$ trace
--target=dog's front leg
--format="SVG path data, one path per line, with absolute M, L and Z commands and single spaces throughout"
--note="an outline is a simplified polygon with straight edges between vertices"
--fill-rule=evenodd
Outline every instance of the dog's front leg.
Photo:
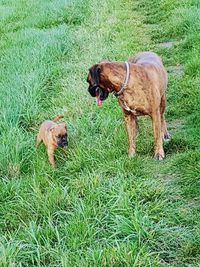
M 124 113 L 124 118 L 127 132 L 128 136 L 128 155 L 131 157 L 135 155 L 136 151 L 135 138 L 136 140 L 137 128 L 136 118 L 133 114 L 129 113 Z
M 157 110 L 152 113 L 152 120 L 154 136 L 155 144 L 155 159 L 159 160 L 163 160 L 165 156 L 164 153 L 163 146 L 162 133 L 161 118 L 160 114 L 160 110 Z
M 54 168 L 55 166 L 54 151 L 55 149 L 51 147 L 49 148 L 48 149 L 48 157 L 49 161 Z
M 39 133 L 37 137 L 36 147 L 37 149 L 42 142 L 42 137 L 41 139 L 40 135 Z

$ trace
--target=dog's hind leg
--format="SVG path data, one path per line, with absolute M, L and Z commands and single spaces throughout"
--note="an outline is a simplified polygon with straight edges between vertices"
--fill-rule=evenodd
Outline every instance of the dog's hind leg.
M 154 136 L 155 144 L 155 159 L 159 160 L 163 160 L 165 156 L 164 153 L 163 147 L 162 134 L 161 117 L 159 108 L 152 113 L 152 120 Z
M 167 130 L 167 128 L 164 112 L 165 112 L 166 104 L 166 98 L 164 94 L 161 99 L 160 110 L 161 120 L 162 136 L 163 140 L 165 141 L 169 141 L 170 139 L 170 135 Z
M 127 131 L 128 137 L 128 155 L 131 157 L 135 155 L 136 151 L 136 146 L 135 141 L 137 133 L 137 124 L 136 120 L 137 118 L 132 114 L 128 112 L 124 112 L 124 119 Z

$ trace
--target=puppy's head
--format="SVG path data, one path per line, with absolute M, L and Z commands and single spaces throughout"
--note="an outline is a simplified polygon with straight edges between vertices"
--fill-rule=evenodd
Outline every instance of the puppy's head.
M 95 64 L 97 65 L 93 65 L 89 70 L 88 76 L 87 79 L 88 84 L 89 82 L 89 86 L 88 90 L 90 94 L 92 97 L 96 97 L 96 102 L 98 106 L 101 106 L 103 101 L 108 97 L 109 91 L 105 88 L 102 85 L 100 81 L 101 70 L 99 64 Z
M 67 128 L 65 124 L 57 124 L 50 128 L 51 134 L 52 132 L 52 137 L 54 141 L 57 145 L 58 146 L 63 148 L 64 147 L 68 145 L 68 141 Z

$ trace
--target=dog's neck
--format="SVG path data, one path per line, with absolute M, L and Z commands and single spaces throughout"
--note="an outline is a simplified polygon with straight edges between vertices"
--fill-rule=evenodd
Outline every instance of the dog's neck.
M 101 65 L 100 84 L 110 92 L 116 91 L 114 92 L 119 92 L 124 81 L 124 77 L 126 76 L 126 72 L 125 63 L 123 62 L 111 62 L 107 63 L 102 63 Z

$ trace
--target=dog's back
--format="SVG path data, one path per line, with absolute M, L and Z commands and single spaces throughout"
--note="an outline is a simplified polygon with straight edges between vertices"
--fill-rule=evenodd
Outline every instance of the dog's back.
M 133 57 L 128 60 L 130 63 L 137 64 L 151 64 L 155 65 L 157 64 L 161 66 L 163 66 L 161 58 L 155 53 L 153 52 L 142 52 L 137 54 L 135 54 L 137 55 Z
M 128 60 L 130 63 L 139 65 L 152 71 L 149 72 L 148 70 L 148 74 L 149 73 L 153 72 L 157 74 L 158 78 L 163 85 L 162 87 L 165 87 L 162 89 L 166 89 L 167 85 L 168 78 L 167 73 L 164 67 L 161 59 L 156 53 L 152 52 L 142 52 L 137 54 L 133 57 Z
M 58 115 L 57 117 L 52 120 L 47 120 L 42 123 L 40 127 L 41 130 L 47 130 L 56 125 L 57 125 L 57 123 L 60 119 L 64 118 L 64 115 Z

